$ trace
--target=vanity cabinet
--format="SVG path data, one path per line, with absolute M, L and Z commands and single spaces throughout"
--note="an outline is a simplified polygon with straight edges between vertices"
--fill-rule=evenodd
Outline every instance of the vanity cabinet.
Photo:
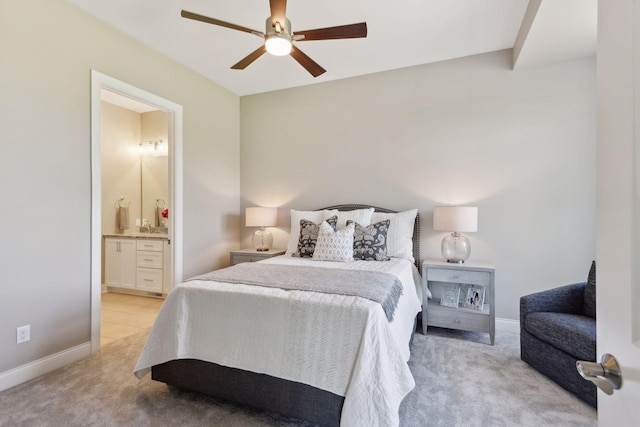
M 167 287 L 164 283 L 168 274 L 165 270 L 168 266 L 167 257 L 167 240 L 132 236 L 127 238 L 105 237 L 104 241 L 105 253 L 105 261 L 104 272 L 105 280 L 104 284 L 109 287 L 160 294 L 164 292 Z
M 132 289 L 136 289 L 136 275 L 137 271 L 136 258 L 136 240 L 133 239 L 105 238 L 105 285 L 123 288 Z
M 137 242 L 136 260 L 137 264 L 137 272 L 136 289 L 144 291 L 162 293 L 163 289 L 163 270 L 164 260 L 163 241 L 159 240 L 138 239 Z

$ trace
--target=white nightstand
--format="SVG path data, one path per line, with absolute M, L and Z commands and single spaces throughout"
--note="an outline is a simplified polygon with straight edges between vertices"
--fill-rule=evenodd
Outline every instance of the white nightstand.
M 427 326 L 434 326 L 460 330 L 484 332 L 489 333 L 491 345 L 494 345 L 495 335 L 495 268 L 491 265 L 483 263 L 469 262 L 461 264 L 449 263 L 443 260 L 427 259 L 422 264 L 423 308 L 422 320 L 423 335 L 427 333 Z M 480 285 L 485 287 L 484 303 L 481 310 L 470 308 L 464 308 L 463 303 L 466 299 L 467 291 L 472 285 Z M 440 304 L 442 289 L 445 284 L 456 284 L 460 286 L 460 295 L 458 308 L 444 306 Z M 434 297 L 430 300 L 427 299 L 427 286 Z
M 247 262 L 254 262 L 284 254 L 287 251 L 283 249 L 271 249 L 268 251 L 258 251 L 254 249 L 243 249 L 239 250 L 230 252 L 230 265 L 232 266 L 240 263 Z

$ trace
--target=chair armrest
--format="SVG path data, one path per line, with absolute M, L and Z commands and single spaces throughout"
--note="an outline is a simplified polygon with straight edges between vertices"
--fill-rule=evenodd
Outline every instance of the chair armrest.
M 581 282 L 547 290 L 521 297 L 520 302 L 520 317 L 521 325 L 523 325 L 527 314 L 535 312 L 552 312 L 576 314 L 580 314 L 582 310 L 584 290 L 587 282 Z

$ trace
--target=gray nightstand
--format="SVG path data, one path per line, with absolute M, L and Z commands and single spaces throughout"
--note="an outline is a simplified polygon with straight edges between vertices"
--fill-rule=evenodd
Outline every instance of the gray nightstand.
M 484 332 L 489 333 L 491 345 L 494 345 L 495 335 L 495 268 L 489 264 L 472 262 L 461 264 L 449 263 L 443 260 L 427 259 L 422 264 L 423 306 L 423 334 L 426 334 L 428 326 L 434 326 L 460 330 Z M 466 299 L 468 287 L 474 285 L 481 285 L 485 287 L 484 302 L 482 310 L 478 310 L 471 308 L 464 308 L 463 303 Z M 460 288 L 459 308 L 446 307 L 440 304 L 443 287 L 447 284 L 458 284 Z M 427 286 L 433 295 L 432 300 L 427 300 Z
M 254 262 L 284 254 L 287 251 L 283 249 L 271 249 L 268 251 L 258 251 L 254 249 L 243 249 L 239 250 L 230 252 L 230 265 L 234 265 L 245 262 Z

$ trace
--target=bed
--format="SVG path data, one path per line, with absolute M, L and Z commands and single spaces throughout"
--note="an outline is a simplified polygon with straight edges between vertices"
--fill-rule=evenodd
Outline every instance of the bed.
M 326 217 L 338 210 L 343 225 L 346 217 L 359 219 L 360 213 L 368 209 L 373 213 L 371 218 L 388 218 L 405 222 L 403 233 L 408 234 L 407 213 L 411 215 L 409 256 L 393 257 L 387 261 L 321 262 L 312 259 L 291 256 L 291 241 L 286 255 L 271 258 L 260 262 L 256 268 L 314 271 L 325 269 L 339 275 L 367 274 L 370 270 L 395 277 L 403 288 L 391 317 L 382 304 L 360 296 L 261 286 L 198 278 L 181 283 L 166 299 L 133 372 L 140 378 L 151 371 L 152 379 L 226 400 L 325 425 L 398 425 L 398 408 L 403 398 L 415 385 L 407 364 L 421 298 L 416 281 L 419 258 L 419 220 L 417 212 L 400 212 L 363 205 L 339 205 L 313 211 Z M 299 220 L 292 210 L 292 235 L 299 232 L 293 221 Z

